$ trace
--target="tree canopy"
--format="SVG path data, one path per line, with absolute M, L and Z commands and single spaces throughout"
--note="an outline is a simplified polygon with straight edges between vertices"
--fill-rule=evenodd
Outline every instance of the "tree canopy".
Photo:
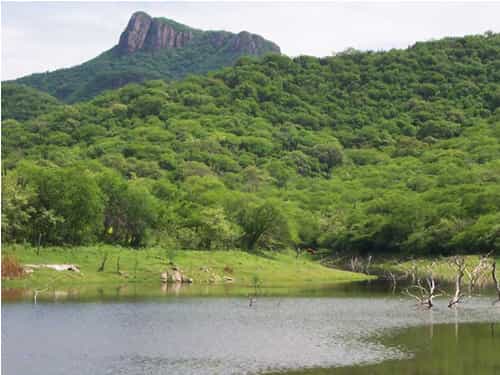
M 76 244 L 101 240 L 135 247 L 155 243 L 170 247 L 206 249 L 240 247 L 245 249 L 297 247 L 323 247 L 333 251 L 390 252 L 413 254 L 446 254 L 460 251 L 477 252 L 500 248 L 500 35 L 490 33 L 415 44 L 406 50 L 346 53 L 324 58 L 269 55 L 261 59 L 242 58 L 232 67 L 170 83 L 158 80 L 106 92 L 88 102 L 51 108 L 32 118 L 12 117 L 3 121 L 4 207 L 2 228 L 5 240 Z

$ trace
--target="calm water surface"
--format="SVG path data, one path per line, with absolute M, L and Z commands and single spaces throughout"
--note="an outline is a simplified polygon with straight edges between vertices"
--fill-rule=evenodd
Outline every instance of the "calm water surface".
M 206 297 L 188 293 L 187 297 L 163 295 L 144 299 L 111 299 L 112 292 L 103 291 L 101 297 L 79 302 L 74 293 L 66 293 L 70 298 L 44 296 L 35 306 L 25 291 L 19 302 L 6 302 L 2 307 L 2 372 L 7 375 L 54 374 L 248 374 L 258 373 L 335 374 L 471 374 L 500 374 L 500 307 L 492 306 L 489 296 L 470 298 L 456 310 L 447 309 L 444 299 L 433 312 L 416 309 L 412 300 L 378 290 L 361 292 L 358 285 L 350 293 L 348 287 L 313 293 L 309 297 L 306 292 L 268 293 L 249 308 L 248 298 L 234 295 Z M 4 302 L 9 300 L 9 293 L 4 293 Z

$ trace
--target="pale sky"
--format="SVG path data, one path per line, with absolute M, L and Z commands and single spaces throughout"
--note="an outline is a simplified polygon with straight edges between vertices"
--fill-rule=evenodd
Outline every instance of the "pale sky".
M 166 17 L 196 28 L 207 30 L 225 30 L 235 32 L 245 30 L 258 34 L 278 44 L 284 53 L 290 56 L 304 55 L 325 56 L 353 47 L 362 50 L 384 50 L 394 48 L 405 48 L 415 42 L 450 36 L 461 36 L 469 34 L 481 34 L 489 30 L 500 33 L 500 2 L 439 3 L 435 2 L 411 3 L 374 3 L 337 2 L 333 3 L 295 3 L 181 2 L 146 3 L 136 2 L 15 2 L 1 2 L 2 80 L 12 79 L 36 72 L 50 71 L 79 64 L 94 57 L 115 45 L 131 14 L 141 9 L 154 17 Z

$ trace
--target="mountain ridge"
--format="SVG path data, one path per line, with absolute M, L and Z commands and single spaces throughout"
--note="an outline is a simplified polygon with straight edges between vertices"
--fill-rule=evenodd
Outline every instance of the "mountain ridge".
M 120 36 L 118 44 L 94 58 L 76 66 L 43 73 L 36 73 L 7 82 L 20 83 L 47 93 L 66 103 L 71 103 L 89 99 L 106 90 L 119 88 L 129 83 L 139 83 L 147 80 L 156 79 L 176 80 L 191 74 L 204 74 L 210 71 L 233 65 L 240 57 L 247 56 L 259 57 L 269 53 L 280 53 L 280 47 L 258 35 L 243 31 L 237 34 L 225 31 L 205 31 L 193 28 L 163 17 L 153 17 L 141 11 L 133 14 Z

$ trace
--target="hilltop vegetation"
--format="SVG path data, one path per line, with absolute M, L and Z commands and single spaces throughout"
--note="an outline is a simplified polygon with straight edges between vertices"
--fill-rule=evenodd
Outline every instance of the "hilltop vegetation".
M 419 43 L 406 50 L 367 52 L 348 51 L 329 58 L 267 56 L 261 60 L 242 57 L 234 67 L 172 83 L 157 80 L 109 91 L 88 102 L 55 108 L 29 121 L 4 120 L 3 125 L 3 240 L 46 245 L 77 245 L 100 242 L 132 246 L 158 245 L 163 248 L 210 249 L 240 248 L 244 250 L 319 247 L 339 252 L 418 254 L 447 254 L 457 252 L 480 252 L 500 248 L 500 35 L 490 34 Z
M 32 88 L 24 85 L 12 83 L 2 83 L 1 87 L 2 107 L 2 111 L 1 116 L 2 120 L 7 119 L 13 119 L 23 121 L 36 117 L 41 114 L 46 113 L 55 108 L 61 104 L 56 98 Z

